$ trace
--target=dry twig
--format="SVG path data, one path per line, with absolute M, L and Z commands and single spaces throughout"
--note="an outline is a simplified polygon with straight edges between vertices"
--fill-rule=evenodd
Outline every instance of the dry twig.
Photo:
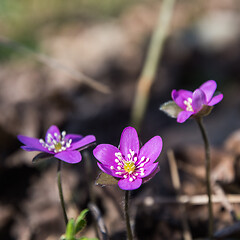
M 168 150 L 167 154 L 170 168 L 171 175 L 173 186 L 177 194 L 178 197 L 180 194 L 181 185 L 179 176 L 178 171 L 177 165 L 174 154 L 173 150 Z M 183 232 L 183 236 L 184 240 L 192 240 L 192 238 L 189 226 L 187 221 L 186 212 L 186 207 L 183 203 L 183 205 L 180 205 L 180 209 L 182 222 Z

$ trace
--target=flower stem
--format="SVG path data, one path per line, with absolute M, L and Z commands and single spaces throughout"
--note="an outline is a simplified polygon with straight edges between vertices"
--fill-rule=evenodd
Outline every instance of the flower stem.
M 132 230 L 130 224 L 129 214 L 128 211 L 129 201 L 130 191 L 126 190 L 125 193 L 125 207 L 124 205 L 125 215 L 126 226 L 127 232 L 128 240 L 132 240 L 133 238 Z
M 206 177 L 206 183 L 208 199 L 208 215 L 209 213 L 208 220 L 208 230 L 209 238 L 212 239 L 213 233 L 213 211 L 212 206 L 211 191 L 211 187 L 210 170 L 211 172 L 210 166 L 211 162 L 210 161 L 210 147 L 209 142 L 206 131 L 203 124 L 202 117 L 196 119 L 196 120 L 198 124 L 204 141 L 205 151 L 205 159 Z
M 59 194 L 61 205 L 63 212 L 65 224 L 67 225 L 68 221 L 67 213 L 66 212 L 64 198 L 62 189 L 61 176 L 61 161 L 58 161 L 57 177 L 57 181 L 58 185 Z

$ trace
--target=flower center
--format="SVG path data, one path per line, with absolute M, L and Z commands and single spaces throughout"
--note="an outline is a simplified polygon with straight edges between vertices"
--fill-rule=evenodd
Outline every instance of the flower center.
M 55 133 L 53 135 L 49 133 L 47 136 L 46 142 L 42 139 L 39 140 L 43 147 L 48 149 L 50 151 L 54 151 L 52 152 L 57 153 L 63 151 L 64 151 L 71 146 L 72 140 L 73 139 L 65 139 L 66 133 L 64 130 L 61 134 Z
M 56 143 L 54 147 L 55 147 L 55 150 L 58 151 L 62 148 L 62 144 L 59 142 L 57 143 Z
M 129 173 L 134 172 L 135 168 L 135 166 L 134 162 L 130 161 L 129 162 L 125 162 L 124 166 L 124 170 Z
M 124 157 L 121 152 L 119 152 L 115 153 L 115 157 L 116 157 L 114 166 L 110 166 L 110 169 L 117 175 L 122 178 L 129 178 L 130 183 L 131 182 L 138 178 L 140 175 L 140 177 L 144 177 L 145 173 L 145 171 L 144 167 L 147 162 L 149 162 L 150 159 L 143 156 L 139 159 L 136 153 L 130 149 L 129 150 L 129 154 L 126 154 L 128 155 Z
M 183 101 L 185 102 L 183 102 L 186 107 L 186 111 L 189 111 L 194 112 L 192 105 L 192 98 L 188 97 L 190 98 L 186 98 L 188 99 Z

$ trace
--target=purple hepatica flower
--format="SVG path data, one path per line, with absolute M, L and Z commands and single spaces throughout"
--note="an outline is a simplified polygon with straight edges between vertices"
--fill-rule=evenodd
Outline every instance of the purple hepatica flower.
M 68 163 L 77 163 L 81 161 L 82 157 L 80 152 L 76 149 L 83 148 L 87 145 L 96 141 L 95 136 L 89 135 L 84 137 L 80 135 L 72 134 L 67 134 L 64 130 L 61 134 L 57 126 L 53 125 L 48 130 L 46 134 L 45 141 L 44 139 L 40 139 L 19 135 L 18 138 L 25 146 L 20 147 L 27 151 L 38 151 L 47 153 L 54 156 L 54 157 L 59 159 Z
M 187 119 L 193 115 L 195 115 L 200 112 L 203 108 L 207 106 L 211 107 L 216 104 L 220 102 L 223 98 L 223 94 L 219 94 L 213 97 L 213 95 L 216 89 L 217 85 L 215 81 L 213 80 L 209 80 L 203 84 L 197 89 L 193 92 L 185 90 L 178 90 L 180 91 L 174 90 L 172 92 L 172 97 L 173 99 L 176 103 L 183 111 L 180 112 L 177 117 L 177 122 L 182 123 L 186 121 Z
M 154 163 L 160 154 L 162 149 L 162 140 L 160 136 L 156 136 L 151 139 L 139 150 L 139 141 L 137 133 L 135 129 L 131 127 L 126 127 L 123 131 L 121 136 L 119 149 L 113 145 L 107 144 L 101 144 L 96 147 L 93 151 L 94 155 L 99 162 L 98 163 L 99 168 L 104 172 L 116 178 L 120 179 L 118 182 L 119 187 L 124 190 L 133 190 L 139 188 L 141 184 L 151 179 L 159 170 L 158 163 Z

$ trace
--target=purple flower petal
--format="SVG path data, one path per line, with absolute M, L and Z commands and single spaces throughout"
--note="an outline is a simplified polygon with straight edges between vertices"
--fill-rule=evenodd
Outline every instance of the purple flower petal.
M 219 94 L 219 95 L 213 97 L 209 103 L 207 104 L 210 106 L 212 106 L 220 102 L 223 98 L 223 94 Z
M 172 99 L 175 101 L 178 106 L 184 110 L 186 109 L 186 105 L 184 104 L 184 100 L 187 100 L 188 98 L 192 98 L 193 93 L 190 91 L 185 90 L 181 90 L 177 91 L 178 90 L 173 90 L 171 94 L 172 95 Z
M 75 140 L 77 140 L 75 137 L 69 149 L 70 150 L 74 150 L 82 147 L 91 143 L 95 142 L 96 140 L 95 136 L 93 135 L 88 135 L 82 138 L 78 138 L 80 139 L 77 141 Z
M 211 99 L 217 87 L 217 85 L 215 81 L 214 80 L 210 80 L 202 84 L 199 88 L 205 93 L 206 97 L 206 101 L 209 102 Z
M 52 134 L 50 135 L 54 136 L 54 133 L 57 133 L 58 137 L 60 134 L 60 132 L 58 127 L 54 125 L 52 125 L 47 131 L 45 139 L 45 142 L 47 142 L 47 138 L 48 134 Z
M 26 151 L 39 151 L 41 150 L 31 147 L 25 146 L 21 146 L 22 149 Z
M 48 149 L 43 147 L 41 143 L 40 144 L 39 139 L 25 136 L 21 135 L 18 135 L 18 137 L 19 141 L 26 145 L 26 149 L 25 147 L 24 150 L 31 151 L 41 151 L 53 154 L 53 152 L 49 151 L 48 150 Z
M 150 174 L 146 177 L 142 179 L 143 181 L 143 183 L 145 183 L 152 179 L 160 170 L 159 164 L 151 173 L 152 174 Z
M 75 143 L 82 139 L 84 137 L 82 135 L 74 134 L 67 134 L 65 137 L 65 139 L 70 140 L 68 139 L 72 139 L 72 143 Z
M 98 162 L 97 164 L 98 166 L 101 170 L 101 171 L 105 172 L 105 173 L 118 178 L 121 177 L 119 175 L 115 174 L 115 172 L 108 167 L 110 166 L 104 165 Z
M 150 159 L 150 162 L 149 160 L 148 164 L 151 163 L 155 162 L 155 161 L 159 156 L 161 152 L 162 148 L 162 140 L 160 136 L 155 136 L 146 143 L 144 145 L 140 150 L 139 157 L 138 156 L 138 161 L 140 161 L 140 160 L 143 156 Z M 136 164 L 138 163 L 137 161 Z
M 130 149 L 136 153 L 138 156 L 139 148 L 139 142 L 138 135 L 136 131 L 133 127 L 128 127 L 123 130 L 120 141 L 120 151 L 124 154 L 122 155 L 127 156 L 128 153 L 129 155 L 129 149 Z
M 125 178 L 127 179 L 120 179 L 118 183 L 118 185 L 121 189 L 126 190 L 134 190 L 140 187 L 142 183 L 142 179 L 138 178 L 131 182 L 130 183 L 129 178 Z
M 144 175 L 143 176 L 139 175 L 138 177 L 140 178 L 144 178 L 148 176 L 153 172 L 154 172 L 157 167 L 158 167 L 158 163 L 153 163 L 149 164 L 149 163 L 145 165 L 144 168 L 144 173 L 143 171 Z
M 117 163 L 115 161 L 116 158 L 115 153 L 120 152 L 118 148 L 112 145 L 108 144 L 99 144 L 93 151 L 93 153 L 96 159 L 104 165 L 117 167 Z
M 54 157 L 71 164 L 77 163 L 81 161 L 82 157 L 80 153 L 81 152 L 75 151 L 63 151 L 61 152 L 60 152 L 54 155 Z
M 194 114 L 193 112 L 189 111 L 183 111 L 179 113 L 177 118 L 177 122 L 182 123 L 186 121 L 190 116 Z
M 192 105 L 194 112 L 195 113 L 199 112 L 202 108 L 204 104 L 205 105 L 207 104 L 206 99 L 205 93 L 200 89 L 196 89 L 193 93 L 192 101 Z

